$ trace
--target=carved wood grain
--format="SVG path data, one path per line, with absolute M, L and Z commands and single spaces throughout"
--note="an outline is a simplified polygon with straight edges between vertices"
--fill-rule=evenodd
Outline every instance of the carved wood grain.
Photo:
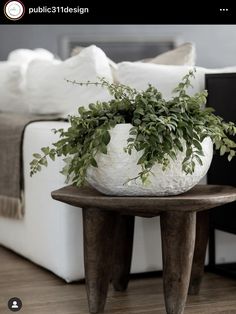
M 103 313 L 109 285 L 112 273 L 113 253 L 114 238 L 115 236 L 115 230 L 117 219 L 117 215 L 111 212 L 103 211 L 92 208 L 83 209 L 83 219 L 84 241 L 84 255 L 85 273 L 87 294 L 90 313 Z
M 166 212 L 160 215 L 161 221 L 161 226 L 163 261 L 163 278 L 165 302 L 167 314 L 183 314 L 187 296 L 190 278 L 195 241 L 196 213 L 194 212 L 185 213 L 181 212 Z
M 113 265 L 112 278 L 113 286 L 116 291 L 123 291 L 127 289 L 128 284 L 131 265 L 133 247 L 134 225 L 134 216 L 126 216 L 120 215 L 117 220 L 116 231 L 115 243 L 114 248 L 114 256 Z
M 201 283 L 204 272 L 204 265 L 206 254 L 207 245 L 209 236 L 209 214 L 210 213 L 207 211 L 197 213 L 196 232 L 195 248 L 194 253 L 190 283 L 189 288 L 189 292 L 187 292 L 191 295 L 195 295 L 199 294 L 200 288 Z

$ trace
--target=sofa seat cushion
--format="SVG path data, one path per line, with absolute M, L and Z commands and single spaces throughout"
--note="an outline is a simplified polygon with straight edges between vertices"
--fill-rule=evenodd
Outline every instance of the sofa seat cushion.
M 143 60 L 143 62 L 153 63 L 153 64 L 174 65 L 183 65 L 194 66 L 196 61 L 196 52 L 195 45 L 192 43 L 184 43 L 176 48 L 156 56 L 156 57 L 149 59 Z

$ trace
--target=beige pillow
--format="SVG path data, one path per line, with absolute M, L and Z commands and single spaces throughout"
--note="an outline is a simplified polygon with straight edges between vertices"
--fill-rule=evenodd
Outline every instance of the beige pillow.
M 85 47 L 79 46 L 77 46 L 73 48 L 71 53 L 71 57 L 75 57 L 74 56 L 79 54 Z
M 195 65 L 196 57 L 196 52 L 195 45 L 191 43 L 185 43 L 174 49 L 161 54 L 155 57 L 155 58 L 143 60 L 143 62 L 153 63 L 153 64 L 174 65 L 180 65 L 193 66 Z

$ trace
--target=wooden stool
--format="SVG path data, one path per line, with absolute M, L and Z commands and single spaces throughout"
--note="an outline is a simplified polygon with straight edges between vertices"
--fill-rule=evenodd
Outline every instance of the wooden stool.
M 134 228 L 134 216 L 151 217 L 160 215 L 162 244 L 164 294 L 167 314 L 183 314 L 188 291 L 192 294 L 198 294 L 204 269 L 204 263 L 208 238 L 208 214 L 207 210 L 236 200 L 236 188 L 230 186 L 198 185 L 189 191 L 181 195 L 168 197 L 126 197 L 106 196 L 91 188 L 77 188 L 73 186 L 68 186 L 53 192 L 52 197 L 57 200 L 79 207 L 83 208 L 84 249 L 85 269 L 85 275 L 89 307 L 90 313 L 100 313 L 104 311 L 109 283 L 112 278 L 114 289 L 120 291 L 127 289 L 131 263 Z

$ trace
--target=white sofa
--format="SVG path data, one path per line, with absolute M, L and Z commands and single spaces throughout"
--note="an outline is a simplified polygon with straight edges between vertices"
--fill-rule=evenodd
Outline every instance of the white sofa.
M 83 243 L 81 210 L 58 202 L 51 198 L 51 191 L 61 187 L 65 184 L 63 176 L 59 173 L 64 163 L 60 160 L 52 163 L 40 173 L 31 178 L 29 174 L 29 164 L 32 159 L 32 153 L 40 151 L 41 147 L 49 145 L 56 139 L 56 135 L 50 130 L 54 128 L 68 127 L 66 122 L 38 122 L 32 123 L 26 127 L 23 142 L 23 151 L 25 214 L 23 220 L 17 220 L 0 217 L 0 244 L 9 248 L 39 265 L 44 267 L 69 282 L 84 278 L 83 257 L 82 243 Z M 62 70 L 57 71 L 58 60 L 52 63 L 51 68 L 44 64 L 45 71 L 42 71 L 42 64 L 40 60 L 33 63 L 29 71 L 26 65 L 22 68 L 17 65 L 22 63 L 18 52 L 16 60 L 11 60 L 19 63 L 10 65 L 16 70 L 8 69 L 5 76 L 9 73 L 12 84 L 8 94 L 14 90 L 14 99 L 22 100 L 18 103 L 8 96 L 9 103 L 1 110 L 30 110 L 35 113 L 41 110 L 45 113 L 50 113 L 54 106 L 65 104 L 67 94 L 75 98 L 70 98 L 71 104 L 76 106 L 75 99 L 81 98 L 81 104 L 88 97 L 84 92 L 82 100 L 80 90 L 64 90 L 63 79 L 59 78 L 62 88 L 52 89 L 47 84 L 47 77 L 46 68 L 51 71 L 52 77 L 55 81 L 58 73 L 62 76 Z M 162 266 L 160 228 L 158 218 L 147 219 L 143 218 L 136 218 L 132 269 L 132 273 L 160 270 Z M 160 88 L 166 97 L 178 81 L 188 70 L 188 66 L 162 66 L 138 63 L 123 63 L 118 68 L 116 76 L 122 83 L 132 85 L 138 89 L 146 86 L 148 81 Z M 81 60 L 72 59 L 66 62 L 67 69 L 75 70 L 74 66 L 80 64 L 80 71 L 74 71 L 79 78 L 83 77 L 83 71 L 84 64 L 89 64 L 93 74 L 98 71 L 110 78 L 109 65 L 104 55 L 99 51 L 99 60 L 94 59 L 94 48 L 92 48 L 89 55 L 81 55 Z M 222 262 L 235 260 L 235 237 L 218 232 L 217 237 L 217 261 Z M 198 79 L 195 85 L 195 91 L 201 90 L 204 86 L 204 74 L 206 70 L 198 68 Z M 0 99 L 7 90 L 8 84 L 4 87 L 3 81 L 0 85 Z M 44 92 L 44 98 L 35 97 L 37 88 Z M 18 75 L 26 75 L 30 80 L 18 80 Z M 31 78 L 33 69 L 41 75 L 33 75 L 35 80 Z M 50 102 L 50 97 L 54 98 L 55 92 L 57 96 L 56 100 Z M 46 105 L 41 108 L 38 103 L 42 102 Z M 232 71 L 231 67 L 220 71 Z M 69 107 L 69 111 L 73 112 L 74 108 Z M 28 102 L 32 94 L 32 103 Z M 103 67 L 101 67 L 101 59 L 103 59 Z M 28 90 L 24 90 L 25 86 L 29 86 Z M 19 81 L 24 84 L 17 85 Z M 64 68 L 64 63 L 59 66 Z M 55 82 L 51 79 L 49 83 Z M 192 62 L 192 57 L 188 60 Z M 11 107 L 12 103 L 16 107 Z

